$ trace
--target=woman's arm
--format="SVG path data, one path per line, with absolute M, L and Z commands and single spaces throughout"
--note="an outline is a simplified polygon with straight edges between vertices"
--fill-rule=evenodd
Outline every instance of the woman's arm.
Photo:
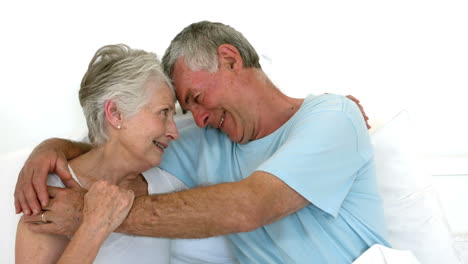
M 134 193 L 129 190 L 123 190 L 116 186 L 103 181 L 99 181 L 92 186 L 90 190 L 84 197 L 83 221 L 69 244 L 65 250 L 58 263 L 77 263 L 84 264 L 93 262 L 102 244 L 108 236 L 111 233 L 124 221 L 132 205 L 134 198 Z
M 18 224 L 16 239 L 15 258 L 17 264 L 28 263 L 56 263 L 69 241 L 69 239 L 65 236 L 33 232 L 28 228 L 28 224 L 24 222 L 22 217 Z

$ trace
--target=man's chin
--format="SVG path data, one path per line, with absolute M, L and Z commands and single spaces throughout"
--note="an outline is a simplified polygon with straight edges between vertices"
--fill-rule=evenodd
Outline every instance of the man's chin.
M 240 141 L 242 140 L 234 135 L 227 133 L 226 133 L 228 137 L 229 137 L 232 142 L 238 143 L 242 142 Z
M 245 144 L 249 142 L 249 140 L 248 140 L 241 136 L 241 137 L 234 135 L 228 135 L 231 140 L 232 141 L 239 144 Z

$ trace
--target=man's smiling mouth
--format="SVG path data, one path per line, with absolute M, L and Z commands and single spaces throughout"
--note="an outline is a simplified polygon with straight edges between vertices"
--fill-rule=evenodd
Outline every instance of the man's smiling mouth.
M 221 128 L 222 125 L 224 121 L 225 116 L 225 112 L 224 111 L 221 117 L 221 119 L 218 126 L 218 129 Z

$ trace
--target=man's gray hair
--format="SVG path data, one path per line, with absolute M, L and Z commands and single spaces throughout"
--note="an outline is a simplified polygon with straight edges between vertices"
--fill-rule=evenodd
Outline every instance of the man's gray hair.
M 173 71 L 174 65 L 179 57 L 184 57 L 186 65 L 193 71 L 204 70 L 204 71 L 215 72 L 218 70 L 218 47 L 223 44 L 229 44 L 235 46 L 238 50 L 243 61 L 244 68 L 261 68 L 258 55 L 254 48 L 242 34 L 230 26 L 219 23 L 203 21 L 202 22 L 194 23 L 183 29 L 172 41 L 165 53 L 162 60 L 164 71 L 171 80 L 173 79 Z
M 154 53 L 147 52 L 142 50 L 132 49 L 129 46 L 123 44 L 109 45 L 100 48 L 94 55 L 82 80 L 79 92 L 79 98 L 86 120 L 88 126 L 90 142 L 96 145 L 104 144 L 108 139 L 106 131 L 105 106 L 106 101 L 113 99 L 118 109 L 123 116 L 128 118 L 134 115 L 144 106 L 148 103 L 151 93 L 145 89 L 145 84 L 150 80 L 155 80 L 162 85 L 166 84 L 169 88 L 173 90 L 171 82 L 164 74 L 160 61 Z

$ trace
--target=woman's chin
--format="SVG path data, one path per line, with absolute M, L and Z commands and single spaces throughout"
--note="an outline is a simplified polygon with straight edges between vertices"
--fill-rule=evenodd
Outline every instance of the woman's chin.
M 153 159 L 152 159 L 149 161 L 150 167 L 149 169 L 160 165 L 161 162 L 161 158 L 163 157 L 158 157 Z

